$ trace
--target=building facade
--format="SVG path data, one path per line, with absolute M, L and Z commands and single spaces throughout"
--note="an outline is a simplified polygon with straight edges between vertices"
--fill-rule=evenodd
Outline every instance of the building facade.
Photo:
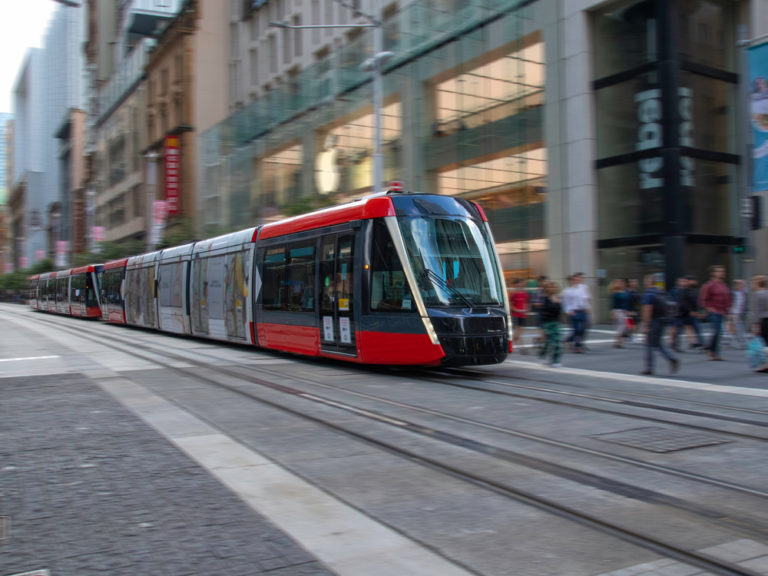
M 0 274 L 13 271 L 9 242 L 10 236 L 9 230 L 10 212 L 8 205 L 10 184 L 10 174 L 12 166 L 12 150 L 11 146 L 13 133 L 13 115 L 6 113 L 0 113 Z
M 43 119 L 45 83 L 41 48 L 33 48 L 28 51 L 14 87 L 13 99 L 14 117 L 13 164 L 11 176 L 12 184 L 10 199 L 10 238 L 13 269 L 23 269 L 47 257 L 49 248 L 45 222 L 46 209 L 54 195 L 45 191 L 43 184 L 45 129 Z
M 159 209 L 167 214 L 168 231 L 192 230 L 196 228 L 199 192 L 197 167 L 199 133 L 208 129 L 226 116 L 226 53 L 228 31 L 225 5 L 215 0 L 185 0 L 179 12 L 160 36 L 156 47 L 152 50 L 146 68 L 147 105 L 146 110 L 147 158 L 157 166 L 148 168 L 153 177 L 154 200 L 165 203 Z
M 157 38 L 175 16 L 182 0 L 176 0 L 160 3 L 149 0 L 113 0 L 101 2 L 89 2 L 88 29 L 86 48 L 91 94 L 89 109 L 89 149 L 86 154 L 90 160 L 86 186 L 86 242 L 91 251 L 98 251 L 101 241 L 122 242 L 134 240 L 138 246 L 146 243 L 151 217 L 153 191 L 148 189 L 145 156 L 148 146 L 146 122 L 148 101 L 146 82 L 150 54 L 158 43 Z
M 560 282 L 576 271 L 585 272 L 605 315 L 605 285 L 615 277 L 639 277 L 648 272 L 663 272 L 668 282 L 686 272 L 705 279 L 708 264 L 723 263 L 736 275 L 768 270 L 765 250 L 744 255 L 739 248 L 749 241 L 759 247 L 765 231 L 749 234 L 739 209 L 746 184 L 745 103 L 739 95 L 747 83 L 740 42 L 768 34 L 768 7 L 765 0 L 722 2 L 715 0 L 631 0 L 615 2 L 540 0 L 531 2 L 438 0 L 415 2 L 373 14 L 382 22 L 385 50 L 393 52 L 384 69 L 384 99 L 381 111 L 385 180 L 403 180 L 407 189 L 461 196 L 479 201 L 486 209 L 508 277 L 546 274 Z M 202 224 L 243 227 L 329 203 L 344 201 L 371 192 L 373 121 L 371 75 L 359 66 L 373 54 L 373 32 L 359 31 L 341 45 L 311 50 L 306 34 L 325 34 L 324 29 L 305 30 L 299 45 L 316 61 L 303 69 L 293 69 L 296 36 L 265 27 L 264 22 L 293 20 L 292 3 L 278 0 L 242 5 L 236 55 L 231 61 L 232 116 L 201 136 L 200 181 L 220 183 L 200 197 Z M 245 43 L 242 30 L 256 30 Z M 251 74 L 242 74 L 243 61 Z
M 86 157 L 85 150 L 87 139 L 87 114 L 82 110 L 74 108 L 69 111 L 57 133 L 58 147 L 56 154 L 58 160 L 62 203 L 66 205 L 66 215 L 67 225 L 64 231 L 68 250 L 72 254 L 83 254 L 87 250 L 86 233 L 86 211 L 87 207 L 86 182 Z

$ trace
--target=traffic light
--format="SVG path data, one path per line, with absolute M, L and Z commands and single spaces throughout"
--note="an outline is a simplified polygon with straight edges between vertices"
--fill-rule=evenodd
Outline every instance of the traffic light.
M 743 254 L 745 251 L 745 246 L 742 244 L 738 244 L 733 246 L 733 253 L 736 254 Z
M 762 197 L 760 196 L 754 195 L 750 197 L 751 206 L 750 229 L 755 230 L 762 228 Z

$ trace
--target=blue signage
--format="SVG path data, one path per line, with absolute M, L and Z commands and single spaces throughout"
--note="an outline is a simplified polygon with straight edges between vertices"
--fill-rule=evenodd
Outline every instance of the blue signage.
M 750 123 L 752 128 L 753 156 L 753 179 L 752 186 L 754 192 L 768 190 L 768 42 L 763 44 L 751 47 L 748 52 L 750 88 Z

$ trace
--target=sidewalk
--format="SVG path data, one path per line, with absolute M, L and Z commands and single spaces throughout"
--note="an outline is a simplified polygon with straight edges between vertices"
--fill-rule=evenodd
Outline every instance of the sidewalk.
M 768 388 L 768 374 L 755 373 L 748 365 L 745 350 L 736 348 L 721 340 L 721 356 L 725 361 L 712 361 L 701 349 L 690 349 L 685 338 L 680 337 L 681 353 L 671 352 L 680 360 L 680 368 L 677 374 L 670 374 L 668 363 L 659 353 L 655 353 L 654 364 L 655 375 L 705 383 L 762 388 Z M 642 340 L 637 342 L 629 342 L 625 340 L 624 348 L 613 348 L 614 332 L 612 326 L 604 325 L 595 325 L 587 332 L 587 352 L 580 354 L 570 353 L 567 346 L 564 342 L 561 362 L 564 368 L 568 367 L 625 374 L 638 375 L 644 370 L 645 345 Z M 528 361 L 539 364 L 544 362 L 537 358 L 534 342 L 537 332 L 534 328 L 526 328 L 524 335 L 524 345 L 508 358 L 519 361 Z M 563 341 L 570 335 L 570 329 L 563 324 L 562 331 Z M 705 343 L 709 340 L 709 333 L 705 328 L 703 335 Z M 666 331 L 663 343 L 667 344 Z
M 328 570 L 287 535 L 253 511 L 223 485 L 98 386 L 82 375 L 65 374 L 50 376 L 3 378 L 0 412 L 0 570 L 2 576 L 35 571 L 35 575 L 76 576 L 95 573 L 180 576 L 200 574 L 294 576 L 331 576 Z

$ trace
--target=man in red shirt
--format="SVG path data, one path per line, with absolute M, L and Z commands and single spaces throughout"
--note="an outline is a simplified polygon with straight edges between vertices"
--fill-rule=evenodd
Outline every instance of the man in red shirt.
M 723 321 L 731 306 L 732 298 L 729 287 L 723 280 L 725 276 L 725 267 L 717 265 L 709 268 L 710 280 L 701 289 L 699 297 L 701 307 L 705 310 L 712 326 L 713 332 L 710 342 L 705 348 L 711 360 L 723 360 L 719 354 L 720 334 L 722 330 Z
M 525 321 L 528 310 L 528 303 L 529 297 L 528 293 L 524 288 L 522 279 L 514 279 L 512 283 L 512 289 L 509 296 L 510 306 L 514 329 L 513 336 L 514 347 L 517 347 L 521 339 L 523 329 L 525 325 Z

